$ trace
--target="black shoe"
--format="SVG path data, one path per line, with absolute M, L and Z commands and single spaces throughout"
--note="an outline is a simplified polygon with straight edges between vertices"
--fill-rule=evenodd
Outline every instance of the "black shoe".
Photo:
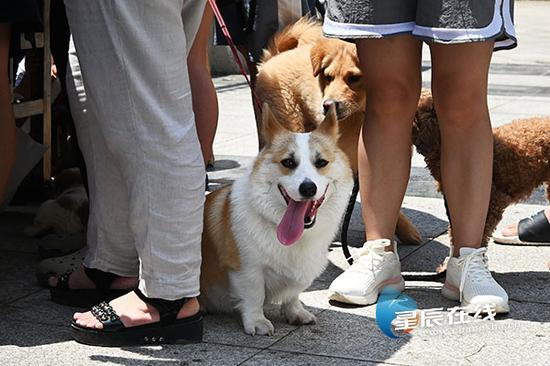
M 105 301 L 91 308 L 92 315 L 103 324 L 103 329 L 93 329 L 80 326 L 73 320 L 71 324 L 73 337 L 77 342 L 89 345 L 102 346 L 133 346 L 174 343 L 194 343 L 202 341 L 203 333 L 203 319 L 201 313 L 182 319 L 176 319 L 177 315 L 181 308 L 189 299 L 185 298 L 173 301 L 147 297 L 138 289 L 133 290 L 142 301 L 155 307 L 159 313 L 160 318 L 158 322 L 132 327 L 125 327 L 112 307 Z
M 544 211 L 541 211 L 530 217 L 521 220 L 518 224 L 518 236 L 505 236 L 499 232 L 493 233 L 493 239 L 495 243 L 502 244 L 517 245 L 550 246 L 550 223 L 547 218 Z
M 50 289 L 50 293 L 52 301 L 59 304 L 77 307 L 90 307 L 102 301 L 110 301 L 127 293 L 134 288 L 124 289 L 110 289 L 112 283 L 118 276 L 112 273 L 104 272 L 100 270 L 88 268 L 84 267 L 85 273 L 96 286 L 94 289 L 73 289 L 69 288 L 69 278 L 73 270 L 67 272 L 58 278 L 57 285 Z

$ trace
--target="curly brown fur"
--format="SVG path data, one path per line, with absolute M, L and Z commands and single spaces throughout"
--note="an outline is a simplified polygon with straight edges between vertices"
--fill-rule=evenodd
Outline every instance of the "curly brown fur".
M 489 208 L 483 236 L 482 243 L 486 244 L 500 221 L 504 211 L 509 205 L 528 198 L 536 188 L 545 183 L 550 184 L 550 117 L 534 117 L 516 120 L 508 124 L 493 129 L 494 145 L 493 180 Z M 424 156 L 427 165 L 433 177 L 438 183 L 438 189 L 443 192 L 443 187 L 441 183 L 440 154 L 441 149 L 439 127 L 430 91 L 424 90 L 421 95 L 413 128 L 413 142 L 418 152 Z M 547 187 L 547 195 L 550 200 L 550 187 Z

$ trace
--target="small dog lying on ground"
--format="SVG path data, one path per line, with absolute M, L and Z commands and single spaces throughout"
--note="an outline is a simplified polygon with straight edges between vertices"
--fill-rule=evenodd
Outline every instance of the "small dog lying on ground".
M 33 224 L 25 228 L 24 232 L 27 236 L 36 237 L 41 237 L 48 234 L 74 234 L 83 231 L 87 223 L 88 217 L 88 197 L 80 175 L 79 169 L 73 168 L 64 170 L 55 179 L 56 185 L 61 192 L 58 197 L 43 202 L 36 213 Z
M 535 117 L 531 118 L 516 120 L 508 124 L 493 129 L 494 145 L 493 180 L 489 208 L 482 243 L 486 244 L 500 221 L 506 207 L 529 197 L 535 189 L 544 183 L 548 183 L 547 194 L 550 200 L 550 117 Z M 416 115 L 413 130 L 413 143 L 419 153 L 423 155 L 427 165 L 432 175 L 438 183 L 438 189 L 443 192 L 444 188 L 441 184 L 440 159 L 440 136 L 437 118 L 430 90 L 423 90 Z
M 275 118 L 287 129 L 294 132 L 308 132 L 313 130 L 323 119 L 330 106 L 334 105 L 338 120 L 340 134 L 338 145 L 347 157 L 354 173 L 357 173 L 357 150 L 359 136 L 363 121 L 366 102 L 366 93 L 362 83 L 362 75 L 354 44 L 339 40 L 322 37 L 321 25 L 314 21 L 303 18 L 297 22 L 285 28 L 274 36 L 263 56 L 256 82 L 256 91 L 262 102 L 268 103 Z M 405 215 L 400 214 L 395 233 L 402 243 L 417 244 L 421 242 L 421 236 L 416 228 Z
M 265 317 L 263 309 L 265 303 L 281 302 L 282 313 L 290 324 L 309 324 L 315 322 L 315 316 L 304 308 L 298 297 L 326 267 L 328 248 L 336 234 L 348 202 L 353 183 L 353 177 L 346 155 L 337 147 L 338 127 L 334 106 L 317 129 L 310 133 L 292 133 L 284 129 L 270 111 L 268 104 L 263 105 L 263 133 L 266 143 L 250 170 L 229 186 L 216 191 L 207 196 L 205 208 L 205 220 L 202 245 L 201 294 L 199 298 L 202 308 L 208 311 L 231 311 L 237 309 L 241 313 L 245 333 L 252 335 L 272 335 L 274 331 L 272 323 Z

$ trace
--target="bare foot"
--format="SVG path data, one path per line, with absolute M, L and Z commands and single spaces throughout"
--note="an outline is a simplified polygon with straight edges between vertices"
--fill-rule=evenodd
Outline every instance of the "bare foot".
M 84 271 L 84 267 L 81 265 L 80 267 L 70 274 L 68 283 L 70 289 L 91 289 L 95 288 L 95 284 L 88 278 Z M 111 289 L 131 289 L 137 286 L 138 282 L 137 277 L 118 277 L 114 279 L 111 285 Z M 48 277 L 48 282 L 49 286 L 54 287 L 57 285 L 58 279 L 60 277 L 54 276 Z
M 125 327 L 132 327 L 159 321 L 159 313 L 154 307 L 145 303 L 132 291 L 118 298 L 113 300 L 109 303 L 120 318 Z M 77 324 L 83 327 L 99 329 L 103 329 L 103 324 L 98 320 L 89 311 L 84 313 L 75 313 L 73 318 Z M 197 298 L 192 298 L 183 305 L 176 318 L 179 319 L 189 317 L 199 312 L 199 304 Z
M 510 224 L 502 229 L 501 232 L 503 236 L 512 237 L 517 236 L 518 234 L 518 224 L 516 223 L 512 223 L 514 224 Z
M 518 223 L 512 223 L 514 224 L 510 224 L 501 230 L 502 235 L 508 237 L 513 237 L 518 235 Z M 547 219 L 550 223 L 550 208 L 548 208 L 544 211 Z

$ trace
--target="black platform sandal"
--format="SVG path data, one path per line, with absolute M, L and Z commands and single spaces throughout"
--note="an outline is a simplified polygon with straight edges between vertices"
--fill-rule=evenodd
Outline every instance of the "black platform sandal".
M 544 211 L 541 211 L 530 217 L 521 220 L 518 224 L 518 236 L 504 236 L 500 232 L 492 234 L 494 242 L 500 244 L 519 245 L 550 246 L 550 223 L 547 218 Z
M 203 319 L 201 313 L 182 319 L 176 319 L 177 315 L 181 308 L 189 299 L 185 298 L 173 301 L 147 297 L 138 289 L 133 290 L 141 300 L 157 309 L 161 318 L 158 322 L 132 327 L 125 327 L 114 310 L 108 303 L 104 302 L 91 308 L 91 314 L 103 324 L 103 329 L 97 329 L 82 327 L 72 320 L 71 325 L 73 337 L 77 342 L 89 345 L 102 346 L 134 346 L 173 343 L 194 343 L 202 341 L 203 331 Z
M 103 301 L 110 301 L 131 291 L 134 288 L 126 289 L 110 289 L 112 283 L 118 276 L 112 273 L 104 272 L 100 270 L 88 268 L 84 267 L 85 273 L 96 286 L 94 289 L 73 289 L 69 288 L 69 277 L 73 271 L 68 271 L 58 278 L 57 285 L 50 289 L 50 293 L 52 301 L 59 304 L 77 307 L 90 307 Z

